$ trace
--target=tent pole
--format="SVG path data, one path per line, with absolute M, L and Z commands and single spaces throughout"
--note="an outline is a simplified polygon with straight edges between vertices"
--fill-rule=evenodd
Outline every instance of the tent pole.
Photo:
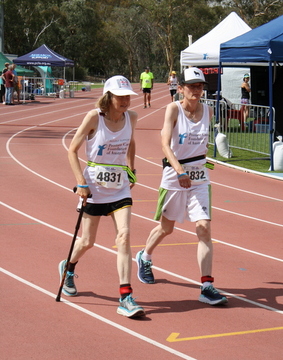
M 219 114 L 220 93 L 221 87 L 221 70 L 222 64 L 223 63 L 219 62 L 218 74 L 217 90 L 218 88 L 216 107 L 216 127 L 214 127 L 214 157 L 216 157 L 217 149 L 216 142 L 215 140 L 218 133 L 220 129 Z
M 22 80 L 21 89 L 23 97 L 23 104 L 25 104 L 26 103 L 25 98 L 25 75 L 24 75 Z
M 271 171 L 274 171 L 273 150 L 273 135 L 274 131 L 273 126 L 273 85 L 272 66 L 272 61 L 269 61 L 269 118 L 270 146 L 270 167 Z

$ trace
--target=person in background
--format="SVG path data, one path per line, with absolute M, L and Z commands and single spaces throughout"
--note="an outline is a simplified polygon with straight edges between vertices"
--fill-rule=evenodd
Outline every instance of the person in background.
M 177 92 L 178 82 L 177 76 L 175 71 L 172 71 L 168 79 L 167 84 L 168 86 L 169 84 L 169 90 L 172 102 L 174 101 L 174 97 Z
M 14 91 L 16 91 L 17 95 L 17 100 L 19 104 L 20 102 L 20 86 L 18 78 L 17 71 L 15 70 L 16 66 L 16 64 L 11 65 L 13 66 L 13 71 L 12 69 L 14 76 Z
M 3 70 L 2 71 L 1 77 L 2 81 L 1 89 L 2 93 L 2 96 L 1 101 L 3 98 L 3 103 L 5 106 L 5 94 L 6 90 L 5 85 L 5 79 L 3 75 L 4 73 L 8 71 L 8 66 L 11 64 L 7 62 L 3 65 L 5 66 Z
M 250 96 L 251 88 L 249 84 L 250 77 L 249 74 L 245 74 L 243 78 L 243 81 L 241 87 L 241 102 L 243 110 L 244 120 L 245 123 L 249 114 L 249 107 L 245 105 L 250 104 Z
M 8 71 L 7 71 L 3 73 L 3 77 L 5 81 L 5 105 L 14 105 L 13 102 L 14 81 L 13 66 L 13 65 L 9 65 L 8 67 Z
M 179 91 L 183 96 L 183 100 L 172 102 L 167 106 L 161 136 L 162 149 L 166 157 L 163 161 L 163 171 L 155 219 L 161 221 L 150 233 L 144 249 L 137 253 L 136 260 L 138 267 L 138 277 L 141 282 L 151 284 L 155 282 L 152 270 L 152 255 L 154 250 L 162 240 L 173 232 L 176 221 L 183 223 L 185 219 L 195 223 L 198 240 L 197 258 L 201 275 L 201 293 L 198 301 L 212 305 L 223 304 L 227 302 L 227 298 L 219 293 L 213 286 L 212 268 L 213 252 L 213 246 L 211 236 L 211 188 L 206 166 L 206 157 L 210 122 L 213 115 L 213 108 L 200 102 L 206 82 L 202 71 L 194 66 L 185 70 L 181 75 L 180 80 Z
M 74 282 L 75 268 L 78 262 L 87 251 L 92 248 L 95 241 L 99 223 L 101 216 L 111 216 L 116 229 L 117 265 L 120 287 L 120 298 L 117 313 L 127 317 L 136 317 L 145 315 L 144 309 L 135 302 L 132 296 L 131 273 L 132 259 L 130 241 L 130 224 L 132 200 L 130 191 L 136 180 L 134 167 L 135 153 L 135 146 L 134 131 L 137 121 L 137 113 L 128 109 L 130 105 L 130 95 L 137 95 L 133 90 L 129 80 L 122 75 L 112 77 L 105 82 L 102 96 L 98 101 L 95 109 L 88 112 L 71 142 L 68 153 L 69 161 L 77 183 L 77 192 L 83 203 L 82 236 L 76 240 L 71 258 L 68 265 L 66 279 L 62 291 L 66 296 L 77 296 L 77 290 Z M 86 141 L 86 155 L 88 160 L 86 168 L 82 171 L 78 154 L 79 150 Z M 66 260 L 62 260 L 59 265 L 60 282 L 66 266 Z M 98 269 L 97 276 L 102 276 Z M 92 193 L 91 199 L 87 196 Z
M 0 77 L 0 102 L 4 104 L 5 104 L 5 90 L 4 81 L 2 77 L 2 74 Z
M 154 77 L 152 72 L 150 72 L 150 68 L 148 67 L 146 67 L 144 72 L 140 74 L 140 85 L 142 92 L 143 90 L 144 98 L 144 108 L 150 107 L 151 107 L 151 102 L 150 104 L 151 98 L 151 92 L 153 88 Z

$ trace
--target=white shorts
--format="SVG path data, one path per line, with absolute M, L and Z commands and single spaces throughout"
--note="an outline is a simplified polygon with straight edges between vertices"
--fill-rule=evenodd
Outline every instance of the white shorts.
M 176 221 L 182 223 L 186 220 L 193 222 L 204 219 L 211 220 L 211 184 L 199 184 L 201 185 L 193 186 L 185 191 L 178 191 L 168 190 L 161 188 L 159 190 L 159 197 L 156 214 L 154 219 L 159 221 L 161 215 L 172 221 Z

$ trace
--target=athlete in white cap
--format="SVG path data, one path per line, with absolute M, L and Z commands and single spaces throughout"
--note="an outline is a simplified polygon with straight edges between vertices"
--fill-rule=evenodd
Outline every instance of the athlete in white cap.
M 66 279 L 62 291 L 67 296 L 77 296 L 77 290 L 74 282 L 75 272 L 75 266 L 88 249 L 92 248 L 95 241 L 98 227 L 101 216 L 112 216 L 116 231 L 116 244 L 118 252 L 117 259 L 117 267 L 120 284 L 120 297 L 117 313 L 127 317 L 144 316 L 144 309 L 136 304 L 132 296 L 131 277 L 131 269 L 132 259 L 130 243 L 130 221 L 132 201 L 130 190 L 136 180 L 134 168 L 135 150 L 134 130 L 137 122 L 137 113 L 128 109 L 130 105 L 130 95 L 137 95 L 133 90 L 129 80 L 123 76 L 118 75 L 112 77 L 105 82 L 102 96 L 96 104 L 97 108 L 88 112 L 73 138 L 68 151 L 69 161 L 77 182 L 77 193 L 84 205 L 82 223 L 82 236 L 76 240 L 73 252 L 68 266 Z M 85 141 L 86 145 L 87 167 L 82 171 L 78 155 L 78 151 Z M 62 260 L 58 266 L 61 279 L 66 265 L 66 260 Z M 103 268 L 96 273 L 103 278 Z M 87 196 L 92 194 L 91 199 Z
M 163 128 L 161 134 L 162 149 L 166 157 L 163 161 L 163 171 L 155 220 L 161 219 L 160 224 L 152 230 L 147 240 L 145 249 L 137 253 L 136 258 L 138 266 L 138 278 L 144 283 L 152 284 L 155 280 L 152 270 L 152 253 L 159 243 L 174 230 L 175 221 L 182 223 L 186 220 L 195 222 L 198 241 L 197 258 L 200 270 L 202 286 L 199 301 L 213 305 L 227 303 L 226 297 L 222 295 L 213 287 L 212 266 L 212 247 L 210 222 L 211 218 L 210 183 L 206 166 L 206 158 L 210 121 L 214 110 L 205 104 L 199 103 L 206 82 L 203 74 L 200 69 L 193 67 L 187 69 L 181 74 L 179 91 L 183 96 L 183 100 L 172 102 L 167 106 Z

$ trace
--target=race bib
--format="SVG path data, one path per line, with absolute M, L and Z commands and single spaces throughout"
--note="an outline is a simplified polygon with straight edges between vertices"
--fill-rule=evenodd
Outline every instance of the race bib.
M 184 164 L 183 167 L 186 173 L 189 175 L 191 182 L 192 185 L 196 185 L 206 181 L 208 180 L 207 169 L 204 165 L 192 165 Z
M 91 169 L 91 176 L 92 182 L 94 182 L 97 184 L 106 188 L 112 188 L 119 189 L 122 187 L 123 183 L 123 170 L 121 167 L 109 166 L 96 166 Z

